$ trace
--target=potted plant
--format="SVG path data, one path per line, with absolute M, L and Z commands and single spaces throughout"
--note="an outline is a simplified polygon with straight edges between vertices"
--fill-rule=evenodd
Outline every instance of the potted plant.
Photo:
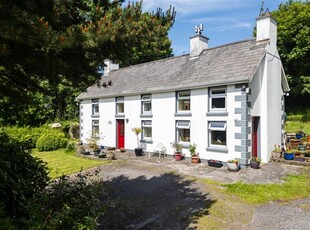
M 282 156 L 282 151 L 280 145 L 274 145 L 274 150 L 272 152 L 271 156 L 271 160 L 276 161 L 280 161 L 281 156 L 282 158 L 281 154 Z
M 284 154 L 284 159 L 287 160 L 293 160 L 294 158 L 294 154 L 292 149 L 291 148 L 287 148 L 286 152 Z
M 261 159 L 257 157 L 252 157 L 250 161 L 250 167 L 254 169 L 259 169 L 259 164 L 260 166 Z
M 103 151 L 101 151 L 98 155 L 99 158 L 103 158 L 106 157 L 106 153 Z
M 222 162 L 218 160 L 211 159 L 209 160 L 208 161 L 208 165 L 212 167 L 216 167 L 219 168 L 223 166 Z
M 174 157 L 176 161 L 179 161 L 183 159 L 182 149 L 183 147 L 180 143 L 176 142 L 171 142 L 173 143 L 170 143 L 172 148 L 174 148 Z
M 194 143 L 189 145 L 189 150 L 191 157 L 192 163 L 195 163 L 196 164 L 200 162 L 199 154 L 197 153 L 196 152 L 197 145 Z
M 115 160 L 116 159 L 115 154 L 114 152 L 108 152 L 106 156 L 107 158 L 107 160 Z
M 135 155 L 138 156 L 142 156 L 143 149 L 141 148 L 140 147 L 139 141 L 139 137 L 138 137 L 141 132 L 142 131 L 140 127 L 134 127 L 133 129 L 132 127 L 132 132 L 134 132 L 136 134 L 137 138 L 137 146 L 139 147 L 135 148 Z
M 239 169 L 239 160 L 233 159 L 232 160 L 228 160 L 227 162 L 228 170 L 231 171 L 238 171 Z
M 126 152 L 126 149 L 124 148 L 120 148 L 120 152 Z

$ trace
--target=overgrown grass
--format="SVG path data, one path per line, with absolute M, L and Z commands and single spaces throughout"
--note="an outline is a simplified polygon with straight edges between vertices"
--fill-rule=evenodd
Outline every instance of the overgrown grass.
M 303 130 L 306 134 L 310 135 L 310 122 L 304 122 L 306 123 L 294 121 L 287 121 L 285 127 L 285 131 L 289 133 L 296 133 L 301 130 Z
M 283 201 L 288 201 L 302 198 L 310 196 L 310 185 L 309 187 L 310 182 L 309 175 L 305 174 L 299 175 L 289 175 L 285 178 L 285 182 L 282 184 L 247 184 L 240 182 L 232 184 L 225 184 L 226 189 L 225 192 L 232 194 L 239 197 L 247 203 L 254 204 L 261 204 L 269 202 L 278 200 Z
M 64 148 L 60 150 L 45 152 L 38 152 L 37 150 L 33 150 L 33 151 L 32 155 L 38 157 L 44 161 L 47 162 L 47 167 L 51 170 L 49 174 L 50 177 L 54 179 L 59 177 L 63 175 L 66 175 L 78 172 L 82 169 L 86 169 L 94 167 L 100 165 L 108 163 L 107 161 L 102 161 L 90 159 L 88 159 L 76 156 L 74 152 L 65 153 Z

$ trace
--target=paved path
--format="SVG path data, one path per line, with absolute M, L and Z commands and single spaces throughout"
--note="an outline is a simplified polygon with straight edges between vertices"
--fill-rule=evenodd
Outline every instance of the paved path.
M 209 212 L 211 206 L 226 198 L 209 189 L 207 185 L 191 178 L 211 179 L 224 183 L 233 183 L 239 181 L 243 181 L 247 183 L 282 183 L 284 175 L 291 174 L 300 174 L 306 167 L 274 163 L 263 164 L 259 170 L 248 168 L 242 169 L 237 172 L 229 172 L 225 166 L 221 168 L 216 168 L 208 166 L 206 162 L 196 165 L 192 164 L 189 159 L 178 162 L 171 157 L 162 158 L 150 157 L 136 157 L 132 152 L 122 153 L 116 152 L 117 161 L 113 164 L 105 165 L 101 166 L 101 177 L 113 191 L 114 197 L 119 197 L 126 201 L 136 215 L 134 220 L 127 220 L 126 225 L 117 227 L 120 229 L 192 229 L 193 225 L 198 218 L 202 216 L 213 216 Z M 293 229 L 310 230 L 310 198 L 287 203 L 272 203 L 255 207 L 249 206 L 236 202 L 226 201 L 225 205 L 229 206 L 228 213 L 232 210 L 237 213 L 238 218 L 233 220 L 227 225 L 219 220 L 219 224 L 215 229 Z M 207 226 L 197 229 L 214 229 Z

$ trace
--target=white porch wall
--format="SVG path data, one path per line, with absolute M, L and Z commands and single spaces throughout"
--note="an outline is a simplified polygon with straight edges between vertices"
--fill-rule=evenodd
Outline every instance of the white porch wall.
M 266 50 L 270 53 L 276 55 L 274 56 L 267 54 L 267 75 L 268 73 L 267 83 L 268 87 L 267 92 L 268 103 L 265 103 L 267 107 L 267 118 L 268 118 L 266 123 L 268 132 L 267 145 L 263 151 L 266 151 L 265 158 L 263 158 L 263 161 L 268 162 L 270 158 L 271 153 L 274 148 L 274 145 L 281 145 L 281 134 L 282 130 L 281 119 L 282 115 L 281 108 L 282 84 L 281 83 L 281 63 L 279 59 L 279 55 L 275 48 L 276 47 L 271 46 Z
M 269 54 L 263 59 L 250 85 L 251 91 L 250 100 L 252 104 L 251 116 L 256 116 L 260 117 L 260 148 L 258 154 L 262 159 L 263 162 L 268 162 L 270 158 L 271 153 L 274 148 L 274 145 L 281 145 L 281 118 L 282 114 L 281 109 L 281 97 L 282 93 L 281 80 L 281 63 L 279 59 L 278 60 L 279 56 L 275 48 L 269 46 L 267 50 L 268 52 L 276 55 L 276 57 Z

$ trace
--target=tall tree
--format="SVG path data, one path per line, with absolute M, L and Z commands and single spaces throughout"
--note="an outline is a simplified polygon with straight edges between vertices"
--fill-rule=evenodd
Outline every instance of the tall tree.
M 61 117 L 64 113 L 63 108 L 68 95 L 65 89 L 75 92 L 74 88 L 82 90 L 99 79 L 98 67 L 103 66 L 104 60 L 108 58 L 118 62 L 123 66 L 154 60 L 172 55 L 171 43 L 168 37 L 168 31 L 174 23 L 175 11 L 171 7 L 164 14 L 160 9 L 154 13 L 142 12 L 142 2 L 129 3 L 123 7 L 124 0 L 36 0 L 14 1 L 0 0 L 0 111 L 1 109 L 1 101 L 11 105 L 12 109 L 15 105 L 24 108 L 30 102 L 25 100 L 32 97 L 34 92 L 41 92 L 45 95 L 50 96 L 55 103 L 51 106 L 63 109 L 58 113 Z M 37 99 L 43 96 L 36 96 Z
M 286 3 L 280 4 L 278 10 L 272 12 L 272 16 L 278 21 L 278 47 L 285 71 L 288 77 L 291 90 L 291 96 L 294 98 L 299 97 L 303 105 L 309 105 L 310 95 L 310 22 L 310 3 L 308 0 L 304 1 L 296 1 L 290 0 Z M 295 100 L 294 104 L 296 104 Z

